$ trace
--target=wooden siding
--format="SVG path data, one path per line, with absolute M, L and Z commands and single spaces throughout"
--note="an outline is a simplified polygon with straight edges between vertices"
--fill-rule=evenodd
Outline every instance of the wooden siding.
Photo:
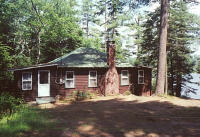
M 97 92 L 100 94 L 104 94 L 104 85 L 105 78 L 104 76 L 107 70 L 107 68 L 66 68 L 59 69 L 57 72 L 57 68 L 54 66 L 50 67 L 49 67 L 34 69 L 32 69 L 24 71 L 15 71 L 15 79 L 17 87 L 20 90 L 17 90 L 22 97 L 26 100 L 28 101 L 33 100 L 38 97 L 38 70 L 50 70 L 50 96 L 55 97 L 56 95 L 67 96 L 72 92 L 77 90 L 82 91 L 86 91 Z M 120 84 L 119 91 L 120 93 L 124 93 L 125 91 L 130 90 L 133 94 L 138 95 L 148 96 L 151 95 L 151 69 L 147 68 L 139 68 L 133 67 L 135 68 L 117 68 L 117 69 L 119 76 L 119 86 Z M 65 75 L 66 70 L 67 71 L 74 71 L 75 79 L 75 88 L 65 88 L 65 84 L 56 84 L 57 76 L 61 76 L 61 71 L 64 79 Z M 27 90 L 23 91 L 21 88 L 22 82 L 22 73 L 24 72 L 32 72 L 32 90 Z M 97 75 L 98 86 L 94 88 L 88 87 L 88 75 L 90 70 L 93 70 L 97 71 L 98 77 Z M 128 70 L 129 72 L 129 84 L 131 85 L 122 86 L 121 83 L 121 70 Z M 143 70 L 144 70 L 145 82 L 144 84 L 138 84 L 138 69 Z

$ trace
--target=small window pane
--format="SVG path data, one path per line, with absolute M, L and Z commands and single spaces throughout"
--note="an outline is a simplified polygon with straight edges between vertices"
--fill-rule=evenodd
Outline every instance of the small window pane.
M 128 71 L 122 71 L 122 76 L 124 77 L 128 77 Z
M 74 87 L 74 83 L 73 80 L 66 80 L 66 88 L 73 88 Z
M 23 73 L 23 80 L 30 80 L 31 82 L 31 73 Z
M 69 71 L 66 71 L 66 77 L 65 88 L 74 88 L 74 84 L 75 86 L 74 81 L 74 72 L 72 71 L 73 72 Z
M 41 71 L 40 74 L 40 84 L 48 84 L 49 83 L 48 80 L 48 76 L 49 72 Z
M 90 87 L 97 87 L 97 84 L 96 79 L 90 79 Z
M 67 79 L 73 79 L 73 72 L 67 72 Z
M 144 71 L 139 71 L 139 76 L 144 76 Z
M 22 73 L 22 90 L 32 90 L 32 73 L 26 72 L 24 73 Z
M 121 85 L 129 85 L 129 75 L 128 70 L 122 70 L 121 73 Z
M 139 83 L 144 83 L 144 77 L 139 77 Z
M 96 72 L 90 72 L 90 78 L 94 78 L 95 80 L 96 76 Z
M 121 80 L 122 83 L 120 84 L 124 85 L 128 85 L 129 83 L 129 79 L 127 78 L 122 78 L 122 82 Z
M 32 81 L 23 81 L 23 85 L 22 83 L 23 87 L 23 89 L 30 90 L 31 90 L 32 87 L 31 82 Z

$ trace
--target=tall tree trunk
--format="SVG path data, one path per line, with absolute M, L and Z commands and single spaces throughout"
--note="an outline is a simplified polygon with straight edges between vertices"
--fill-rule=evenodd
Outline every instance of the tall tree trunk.
M 167 61 L 167 57 L 166 55 L 166 59 L 165 72 L 165 94 L 168 94 L 168 70 Z
M 176 92 L 176 96 L 179 97 L 181 96 L 181 88 L 182 78 L 181 74 L 177 74 L 177 79 Z
M 38 39 L 37 48 L 38 52 L 37 57 L 36 64 L 39 64 L 40 56 L 41 53 L 40 48 L 40 30 L 38 33 Z
M 88 13 L 87 13 L 86 26 L 87 24 L 86 29 L 86 33 L 88 39 L 89 33 L 89 20 Z
M 173 63 L 172 56 L 169 58 L 171 58 L 170 65 L 171 65 L 170 68 L 170 73 L 171 75 L 170 78 L 171 76 L 170 81 L 170 87 L 171 93 L 174 97 L 174 72 Z
M 165 73 L 166 57 L 166 51 L 167 37 L 167 33 L 168 11 L 168 0 L 161 0 L 161 21 L 160 34 L 160 38 L 159 55 L 158 66 L 157 71 L 157 75 L 156 90 L 156 94 L 162 94 L 164 93 L 165 83 Z
M 107 3 L 105 1 L 105 18 L 104 16 L 105 22 L 104 21 L 105 27 L 105 54 L 107 51 L 107 45 L 106 41 L 108 40 L 108 36 L 107 32 L 108 34 L 107 29 Z

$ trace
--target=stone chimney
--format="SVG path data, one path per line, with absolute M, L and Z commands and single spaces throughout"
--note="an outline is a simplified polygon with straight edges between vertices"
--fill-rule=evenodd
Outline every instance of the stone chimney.
M 107 41 L 107 59 L 108 69 L 105 76 L 105 95 L 108 95 L 119 94 L 119 78 L 116 67 L 116 63 L 115 48 L 115 42 L 113 41 Z
M 115 53 L 115 49 L 116 49 L 115 45 L 115 41 L 107 41 L 107 63 L 110 69 L 111 68 L 116 67 L 116 58 L 115 55 L 116 57 Z

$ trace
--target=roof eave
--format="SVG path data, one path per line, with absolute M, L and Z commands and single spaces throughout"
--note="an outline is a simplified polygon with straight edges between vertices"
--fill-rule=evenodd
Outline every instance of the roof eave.
M 37 68 L 48 67 L 52 66 L 56 66 L 59 64 L 40 64 L 36 66 L 32 66 L 20 68 L 8 69 L 8 71 L 14 71 L 27 70 Z

